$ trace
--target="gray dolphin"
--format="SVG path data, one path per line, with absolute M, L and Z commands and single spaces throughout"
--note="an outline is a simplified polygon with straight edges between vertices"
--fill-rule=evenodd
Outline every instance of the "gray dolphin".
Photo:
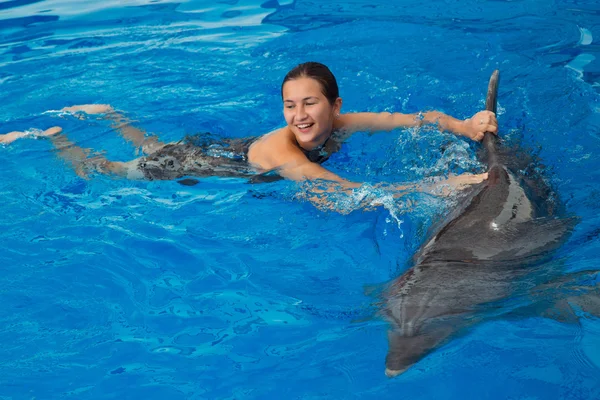
M 558 218 L 556 202 L 548 201 L 549 188 L 542 179 L 528 180 L 511 170 L 510 157 L 500 154 L 498 138 L 487 132 L 484 138 L 482 155 L 488 163 L 488 179 L 472 190 L 443 226 L 417 251 L 413 266 L 390 284 L 384 293 L 383 314 L 391 323 L 389 334 L 389 351 L 386 358 L 386 375 L 392 377 L 400 374 L 451 338 L 462 333 L 472 325 L 501 314 L 519 314 L 505 305 L 505 300 L 531 293 L 539 293 L 543 286 L 539 282 L 547 279 L 552 252 L 565 241 L 577 221 L 573 218 Z M 499 73 L 495 71 L 490 79 L 486 108 L 495 113 Z M 536 297 L 523 308 L 548 310 L 554 307 L 551 300 Z M 536 281 L 532 276 L 542 277 Z M 590 296 L 584 299 L 589 304 Z

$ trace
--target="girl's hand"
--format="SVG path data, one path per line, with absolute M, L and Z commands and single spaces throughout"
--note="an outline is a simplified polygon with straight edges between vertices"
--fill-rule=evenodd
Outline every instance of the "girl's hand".
M 474 174 L 466 173 L 459 175 L 452 175 L 446 179 L 439 181 L 432 185 L 428 185 L 425 190 L 427 192 L 434 195 L 448 196 L 457 191 L 463 190 L 472 185 L 480 183 L 488 178 L 488 172 L 480 174 Z
M 478 141 L 482 140 L 485 132 L 490 132 L 497 135 L 498 125 L 495 114 L 490 111 L 480 111 L 469 119 L 463 121 L 464 127 L 463 134 L 473 140 Z

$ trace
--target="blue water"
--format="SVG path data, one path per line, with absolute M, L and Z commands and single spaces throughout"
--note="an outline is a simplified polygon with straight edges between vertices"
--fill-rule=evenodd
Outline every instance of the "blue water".
M 387 347 L 385 322 L 376 317 L 375 299 L 365 295 L 365 288 L 398 277 L 427 235 L 427 230 L 450 206 L 449 200 L 413 198 L 368 211 L 355 211 L 352 204 L 340 204 L 341 214 L 317 209 L 303 198 L 301 186 L 290 182 L 251 185 L 240 179 L 208 179 L 191 188 L 172 182 L 139 182 L 98 177 L 84 181 L 52 151 L 49 140 L 24 139 L 0 150 L 0 241 L 0 399 L 467 399 L 600 399 L 600 320 L 583 314 L 579 325 L 567 325 L 538 317 L 487 322 L 428 356 L 400 377 L 389 380 L 383 374 Z M 168 142 L 205 130 L 226 137 L 256 136 L 281 126 L 280 82 L 287 71 L 300 61 L 317 60 L 327 64 L 338 77 L 345 111 L 416 111 L 434 108 L 465 119 L 483 107 L 487 80 L 494 69 L 500 69 L 499 118 L 502 136 L 533 150 L 543 161 L 543 169 L 569 214 L 582 219 L 568 242 L 556 253 L 567 271 L 598 269 L 600 210 L 600 7 L 596 1 L 396 1 L 355 0 L 336 3 L 313 1 L 135 1 L 123 2 L 11 0 L 0 3 L 0 133 L 60 125 L 72 141 L 116 160 L 130 160 L 139 154 L 102 119 L 81 119 L 44 112 L 80 103 L 108 103 L 125 112 L 140 127 Z M 434 131 L 401 130 L 373 135 L 357 134 L 325 166 L 348 179 L 364 182 L 411 182 L 451 172 L 481 171 L 474 145 L 448 134 Z

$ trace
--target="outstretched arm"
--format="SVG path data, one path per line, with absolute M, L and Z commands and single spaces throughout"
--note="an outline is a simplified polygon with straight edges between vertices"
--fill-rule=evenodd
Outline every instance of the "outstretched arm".
M 438 126 L 440 130 L 446 130 L 462 136 L 478 141 L 482 140 L 485 132 L 491 132 L 495 134 L 497 131 L 497 123 L 495 114 L 489 111 L 482 111 L 477 113 L 472 117 L 463 121 L 437 111 L 432 111 L 416 114 L 388 113 L 349 113 L 340 116 L 336 122 L 335 128 L 350 134 L 359 131 L 389 131 L 397 128 L 421 126 L 429 124 Z
M 363 184 L 346 180 L 317 164 L 297 158 L 296 163 L 290 163 L 280 168 L 280 174 L 285 177 L 297 181 L 311 181 L 319 183 L 310 186 L 306 196 L 316 206 L 322 209 L 335 210 L 337 205 L 327 195 L 334 193 L 343 193 L 350 196 L 355 194 L 354 189 L 359 189 Z M 373 185 L 372 189 L 380 189 L 390 194 L 395 198 L 399 198 L 411 192 L 424 192 L 439 196 L 447 196 L 453 192 L 481 182 L 489 177 L 487 173 L 479 174 L 465 174 L 450 177 L 431 184 L 381 184 Z M 365 203 L 358 206 L 370 208 L 381 204 Z

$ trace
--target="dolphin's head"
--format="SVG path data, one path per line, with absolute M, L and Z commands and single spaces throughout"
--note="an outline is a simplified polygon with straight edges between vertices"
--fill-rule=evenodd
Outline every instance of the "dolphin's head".
M 385 374 L 388 378 L 392 378 L 397 376 L 401 374 L 407 370 L 409 368 L 407 367 L 403 369 L 389 369 L 386 365 Z
M 401 374 L 407 370 L 424 356 L 425 352 L 422 346 L 415 337 L 407 337 L 401 336 L 393 332 L 388 333 L 389 349 L 386 359 L 386 364 L 385 375 L 391 378 Z
M 391 377 L 399 375 L 444 343 L 448 337 L 467 324 L 468 318 L 464 321 L 466 314 L 472 312 L 471 306 L 478 303 L 478 299 L 473 299 L 471 290 L 477 282 L 477 274 L 462 263 L 445 263 L 438 262 L 430 264 L 421 264 L 409 269 L 401 276 L 393 281 L 386 293 L 385 306 L 382 311 L 384 318 L 392 325 L 388 335 L 389 349 L 386 359 L 386 376 Z
M 404 372 L 424 357 L 438 345 L 448 334 L 442 324 L 434 323 L 444 317 L 448 311 L 445 306 L 439 307 L 439 301 L 438 297 L 440 287 L 432 288 L 419 278 L 427 275 L 428 268 L 416 267 L 408 270 L 405 274 L 393 282 L 387 294 L 386 305 L 384 310 L 386 318 L 391 325 L 391 330 L 388 335 L 389 349 L 386 359 L 386 368 L 385 372 L 388 377 L 394 377 Z
M 448 326 L 440 326 L 435 329 L 412 336 L 403 336 L 397 332 L 392 331 L 388 333 L 389 349 L 386 359 L 386 367 L 385 374 L 389 377 L 394 377 L 400 375 L 436 348 L 452 333 L 452 329 Z

